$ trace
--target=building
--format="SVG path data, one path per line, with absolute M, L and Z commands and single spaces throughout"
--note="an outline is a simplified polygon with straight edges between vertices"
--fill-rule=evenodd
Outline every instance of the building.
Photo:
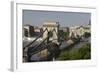
M 34 32 L 34 26 L 27 24 L 23 26 L 23 37 L 32 37 Z
M 87 31 L 87 33 L 91 33 L 91 29 L 89 24 L 88 26 L 80 26 L 70 27 L 70 32 L 69 37 L 76 37 L 74 38 L 82 37 Z
M 69 34 L 69 27 L 59 27 L 59 30 L 62 30 L 64 32 L 68 32 Z

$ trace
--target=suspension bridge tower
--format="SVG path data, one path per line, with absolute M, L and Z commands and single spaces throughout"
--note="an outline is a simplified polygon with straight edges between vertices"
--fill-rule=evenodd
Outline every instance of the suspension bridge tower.
M 44 22 L 43 26 L 43 30 L 48 29 L 44 32 L 43 37 L 43 39 L 47 38 L 49 35 L 49 41 L 51 41 L 57 44 L 60 42 L 58 42 L 59 40 L 59 22 Z

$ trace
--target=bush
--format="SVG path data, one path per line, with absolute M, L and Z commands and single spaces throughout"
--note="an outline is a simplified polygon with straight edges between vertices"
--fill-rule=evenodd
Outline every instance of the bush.
M 86 38 L 90 37 L 91 35 L 91 33 L 85 32 L 83 36 Z
M 62 52 L 57 59 L 60 60 L 68 60 L 69 58 L 69 54 L 66 50 L 65 52 Z
M 84 55 L 84 59 L 90 59 L 91 58 L 91 54 L 92 53 L 88 52 Z

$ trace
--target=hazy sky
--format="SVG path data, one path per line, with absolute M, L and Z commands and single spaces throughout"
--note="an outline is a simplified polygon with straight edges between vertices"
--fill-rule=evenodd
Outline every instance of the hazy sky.
M 89 13 L 84 13 L 80 12 L 82 13 L 76 12 L 62 12 L 48 11 L 43 11 L 29 10 L 23 10 L 23 22 L 24 26 L 26 24 L 28 24 L 36 26 L 42 26 L 43 24 L 43 22 L 48 21 L 55 21 L 60 23 L 60 26 L 74 26 L 83 25 L 87 25 L 88 24 L 90 19 L 91 19 L 91 14 Z

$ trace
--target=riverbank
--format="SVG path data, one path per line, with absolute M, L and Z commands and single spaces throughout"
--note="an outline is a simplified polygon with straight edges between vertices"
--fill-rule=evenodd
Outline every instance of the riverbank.
M 72 50 L 67 50 L 61 51 L 61 52 L 57 58 L 55 59 L 58 60 L 74 60 L 87 59 L 91 59 L 91 44 L 89 43 L 87 43 L 78 48 L 74 47 L 70 49 Z

